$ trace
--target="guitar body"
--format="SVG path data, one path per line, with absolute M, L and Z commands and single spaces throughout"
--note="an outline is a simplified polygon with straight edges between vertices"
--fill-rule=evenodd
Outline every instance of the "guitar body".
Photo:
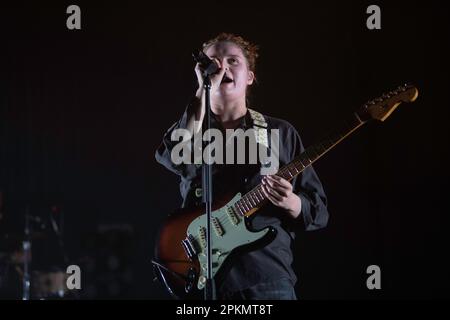
M 205 283 L 207 273 L 206 246 L 206 220 L 205 207 L 201 206 L 193 209 L 181 209 L 169 215 L 159 232 L 155 249 L 155 260 L 153 264 L 158 277 L 168 290 L 170 294 L 176 298 L 190 299 L 201 298 Z M 213 278 L 223 275 L 230 267 L 234 255 L 247 250 L 266 244 L 274 239 L 276 231 L 273 227 L 267 227 L 258 231 L 248 230 L 248 218 L 233 211 L 233 205 L 242 197 L 239 193 L 232 197 L 226 196 L 214 202 L 212 208 L 213 223 L 211 228 L 212 244 L 212 260 L 213 266 L 212 270 Z

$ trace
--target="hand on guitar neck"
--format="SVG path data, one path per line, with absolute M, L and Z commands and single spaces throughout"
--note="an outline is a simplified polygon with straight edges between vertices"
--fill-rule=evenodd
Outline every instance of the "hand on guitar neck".
M 285 210 L 287 214 L 291 217 L 295 219 L 300 215 L 301 209 L 301 200 L 299 196 L 293 192 L 293 188 L 291 183 L 287 180 L 279 176 L 275 175 L 265 176 L 262 180 L 263 187 L 262 189 L 264 194 L 269 200 L 272 204 Z

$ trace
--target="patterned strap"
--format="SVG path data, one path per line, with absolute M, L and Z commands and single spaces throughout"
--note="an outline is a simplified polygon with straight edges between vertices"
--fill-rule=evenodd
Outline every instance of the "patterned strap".
M 256 142 L 263 145 L 267 148 L 269 148 L 268 139 L 267 129 L 268 125 L 263 115 L 260 113 L 252 109 L 248 108 L 251 117 L 253 122 L 253 128 L 255 132 L 255 136 Z

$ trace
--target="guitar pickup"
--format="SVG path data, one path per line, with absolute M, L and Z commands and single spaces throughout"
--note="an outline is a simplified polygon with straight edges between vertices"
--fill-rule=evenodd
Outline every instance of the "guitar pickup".
M 233 207 L 228 207 L 227 210 L 227 214 L 228 218 L 231 222 L 234 226 L 235 225 L 239 224 L 240 220 L 238 216 L 234 210 Z
M 218 236 L 223 236 L 224 232 L 225 232 L 223 228 L 218 219 L 214 217 L 212 220 L 212 225 L 213 223 L 214 229 L 215 231 Z

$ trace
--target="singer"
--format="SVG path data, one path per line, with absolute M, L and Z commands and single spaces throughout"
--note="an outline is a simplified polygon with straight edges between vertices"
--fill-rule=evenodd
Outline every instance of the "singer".
M 328 221 L 327 200 L 323 187 L 314 169 L 310 166 L 290 182 L 276 175 L 261 175 L 261 168 L 265 164 L 260 162 L 256 164 L 247 163 L 241 164 L 213 164 L 213 198 L 227 192 L 239 190 L 249 191 L 256 185 L 262 182 L 264 195 L 269 200 L 269 204 L 260 209 L 260 213 L 249 221 L 251 230 L 259 230 L 270 225 L 277 231 L 274 240 L 264 246 L 240 253 L 233 260 L 231 267 L 220 278 L 216 277 L 218 299 L 236 299 L 255 300 L 259 299 L 296 300 L 297 296 L 294 287 L 298 278 L 292 267 L 293 259 L 292 245 L 296 234 L 305 230 L 310 231 L 325 227 Z M 182 207 L 201 206 L 201 166 L 194 164 L 174 164 L 171 160 L 171 152 L 176 143 L 171 138 L 172 132 L 177 129 L 186 129 L 194 135 L 200 131 L 207 111 L 212 113 L 212 127 L 221 130 L 225 134 L 226 129 L 247 129 L 254 128 L 258 133 L 257 142 L 267 145 L 270 140 L 270 133 L 273 128 L 279 130 L 280 143 L 278 156 L 280 167 L 291 161 L 305 149 L 297 131 L 289 122 L 259 113 L 256 108 L 248 105 L 249 90 L 256 80 L 256 72 L 257 46 L 237 35 L 222 33 L 203 44 L 203 53 L 216 64 L 211 77 L 211 110 L 205 110 L 202 70 L 211 67 L 199 62 L 195 67 L 199 87 L 181 117 L 165 134 L 162 142 L 155 154 L 156 160 L 168 169 L 180 176 L 180 189 L 183 200 Z M 280 109 L 284 106 L 272 106 Z

